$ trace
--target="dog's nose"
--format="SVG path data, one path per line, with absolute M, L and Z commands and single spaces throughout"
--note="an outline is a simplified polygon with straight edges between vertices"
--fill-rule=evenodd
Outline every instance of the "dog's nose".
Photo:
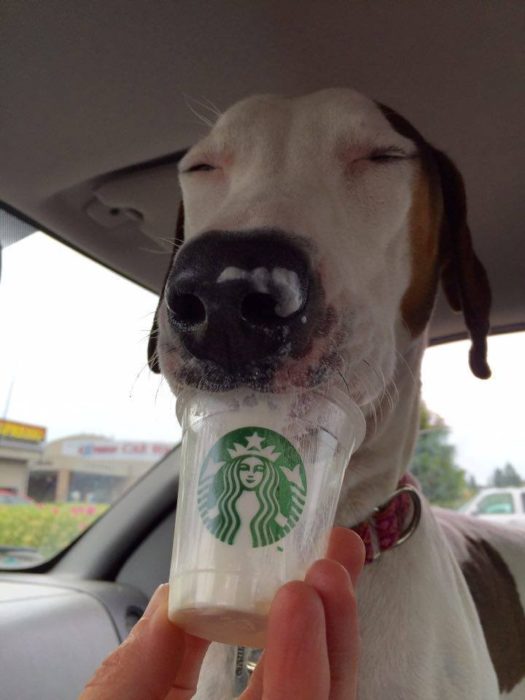
M 246 366 L 289 355 L 297 356 L 303 353 L 308 341 L 308 321 L 315 305 L 316 287 L 305 248 L 288 234 L 273 230 L 259 230 L 246 232 L 210 231 L 187 243 L 178 253 L 168 280 L 165 299 L 170 323 L 189 352 L 200 360 L 212 360 L 228 372 L 236 372 Z

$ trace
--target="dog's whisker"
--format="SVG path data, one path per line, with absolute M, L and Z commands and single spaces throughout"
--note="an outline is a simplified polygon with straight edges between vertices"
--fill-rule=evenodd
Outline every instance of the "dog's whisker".
M 352 398 L 351 395 L 350 389 L 348 383 L 341 370 L 340 369 L 336 369 L 336 370 L 340 377 L 346 389 L 349 398 Z
M 199 112 L 196 107 L 199 106 L 210 111 L 212 111 L 209 106 L 205 105 L 196 98 L 190 96 L 184 93 L 184 98 L 187 108 L 191 111 L 193 115 L 197 117 L 201 123 L 205 124 L 207 127 L 211 128 L 214 126 L 215 122 Z
M 133 395 L 136 385 L 144 371 L 149 368 L 148 367 L 148 363 L 145 363 L 137 373 L 134 379 L 130 388 L 128 397 L 133 399 Z
M 212 102 L 209 98 L 202 97 L 200 101 L 201 106 L 210 111 L 214 116 L 218 118 L 222 115 L 222 111 L 218 108 L 216 104 Z
M 144 252 L 153 255 L 164 256 L 168 257 L 170 253 L 170 251 L 164 250 L 162 250 L 158 248 L 151 248 L 144 246 L 140 246 L 136 249 L 142 252 Z M 156 236 L 157 240 L 161 240 L 158 236 L 157 238 Z
M 380 382 L 380 392 L 377 399 L 373 404 L 374 418 L 374 428 L 377 430 L 378 420 L 384 420 L 384 413 L 387 407 L 392 412 L 399 401 L 399 391 L 395 381 L 387 382 L 382 368 L 373 366 L 368 360 L 363 359 L 363 363 L 376 375 Z
M 367 359 L 363 358 L 362 361 L 368 368 L 371 371 L 376 375 L 379 380 L 380 384 L 380 388 L 379 399 L 381 399 L 386 388 L 384 374 L 371 364 Z
M 378 421 L 377 402 L 373 400 L 370 405 L 371 414 L 373 425 L 373 435 L 377 434 L 378 425 Z M 371 380 L 365 375 L 364 377 L 361 377 L 361 381 L 365 390 L 369 395 L 373 395 L 372 390 Z M 361 362 L 366 365 L 369 369 L 373 369 L 370 364 L 367 360 L 363 358 Z
M 397 400 L 399 397 L 399 393 L 397 392 L 397 388 L 393 382 L 388 384 L 383 371 L 380 367 L 379 372 L 381 376 L 383 384 L 383 395 L 386 399 L 390 410 L 394 410 Z M 390 385 L 395 392 L 395 400 L 390 389 Z
M 378 401 L 381 413 L 381 418 L 383 418 L 383 399 L 385 400 L 390 410 L 394 410 L 395 407 L 399 398 L 399 392 L 397 386 L 394 381 L 388 382 L 382 369 L 373 366 L 366 360 L 362 360 L 369 368 L 373 372 L 374 372 L 380 381 L 381 389 L 378 399 Z
M 198 106 L 201 107 L 211 113 L 215 117 L 217 118 L 221 116 L 221 112 L 218 108 L 209 98 L 203 97 L 198 98 L 196 97 L 188 96 L 191 101 Z
M 160 380 L 158 384 L 157 389 L 155 393 L 154 403 L 156 404 L 158 400 L 159 394 L 160 391 L 163 385 L 164 380 L 165 382 L 163 375 L 160 375 Z
M 419 381 L 414 372 L 412 368 L 403 355 L 399 350 L 395 349 L 396 356 L 398 360 L 400 360 L 408 372 L 410 378 L 416 387 Z
M 169 244 L 171 246 L 173 246 L 175 239 L 175 237 L 170 238 L 162 236 L 156 235 L 155 234 L 155 239 L 162 242 Z

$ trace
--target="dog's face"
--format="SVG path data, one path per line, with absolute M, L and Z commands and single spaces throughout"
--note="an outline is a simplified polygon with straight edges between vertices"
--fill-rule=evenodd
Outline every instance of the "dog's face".
M 394 376 L 396 361 L 415 337 L 423 332 L 431 313 L 440 271 L 451 303 L 463 311 L 477 347 L 471 356 L 471 366 L 480 377 L 487 373 L 483 347 L 489 299 L 483 271 L 470 247 L 461 180 L 449 160 L 429 146 L 409 124 L 387 109 L 351 90 L 331 89 L 294 99 L 263 96 L 246 99 L 224 112 L 206 138 L 192 148 L 179 164 L 184 207 L 184 244 L 174 256 L 158 309 L 150 347 L 150 363 L 164 374 L 175 393 L 185 384 L 209 390 L 226 390 L 241 384 L 273 392 L 337 382 L 362 406 L 376 403 Z M 483 328 L 473 328 L 464 289 L 478 285 L 471 295 L 478 310 L 478 297 L 484 296 Z M 442 179 L 459 177 L 448 202 Z M 467 252 L 465 263 L 455 259 Z

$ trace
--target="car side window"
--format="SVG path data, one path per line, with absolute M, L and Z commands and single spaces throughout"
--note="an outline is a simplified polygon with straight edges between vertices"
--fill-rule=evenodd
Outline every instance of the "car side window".
M 476 514 L 490 515 L 503 514 L 507 515 L 515 512 L 513 500 L 511 493 L 499 493 L 488 495 L 481 499 L 476 510 Z
M 57 554 L 99 517 L 140 477 L 173 448 L 181 432 L 175 418 L 174 399 L 165 382 L 147 369 L 147 341 L 157 300 L 155 295 L 40 232 L 4 246 L 0 298 L 0 329 L 5 330 L 0 341 L 0 569 L 33 566 Z

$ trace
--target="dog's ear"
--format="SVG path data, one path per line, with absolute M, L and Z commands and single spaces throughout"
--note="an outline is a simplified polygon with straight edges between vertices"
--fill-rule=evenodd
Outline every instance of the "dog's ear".
M 163 297 L 166 285 L 173 263 L 174 258 L 180 247 L 184 241 L 184 208 L 181 200 L 178 212 L 174 242 L 170 261 L 162 287 L 159 300 L 159 304 L 156 309 L 152 326 L 149 337 L 148 346 L 148 364 L 150 369 L 155 373 L 159 374 L 161 370 L 159 362 L 157 349 L 158 335 L 158 315 L 159 307 Z
M 432 149 L 432 155 L 438 171 L 443 199 L 443 215 L 440 245 L 440 270 L 442 287 L 452 309 L 458 312 L 462 311 L 466 325 L 471 337 L 472 345 L 469 354 L 469 362 L 471 370 L 476 377 L 484 379 L 491 377 L 491 371 L 487 362 L 487 337 L 489 330 L 489 315 L 491 303 L 491 291 L 486 271 L 474 251 L 467 219 L 466 195 L 462 177 L 455 165 L 444 153 L 436 149 Z

